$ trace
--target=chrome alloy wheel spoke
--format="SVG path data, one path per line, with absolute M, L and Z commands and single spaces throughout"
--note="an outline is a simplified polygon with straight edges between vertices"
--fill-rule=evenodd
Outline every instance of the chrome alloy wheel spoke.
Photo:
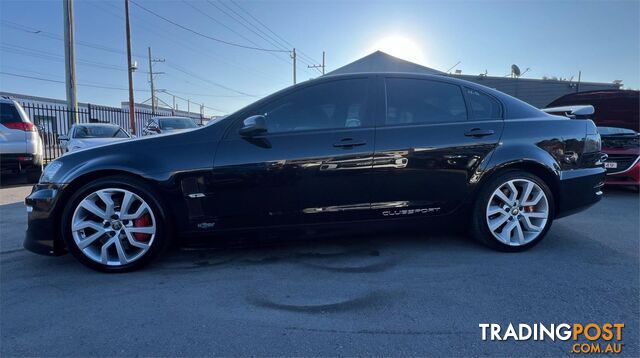
M 549 203 L 545 193 L 539 185 L 528 179 L 513 179 L 500 185 L 492 194 L 486 209 L 486 221 L 489 229 L 495 238 L 506 245 L 515 246 L 525 245 L 538 237 L 544 228 L 549 217 Z
M 122 266 L 140 259 L 151 247 L 157 232 L 156 220 L 153 212 L 148 204 L 138 195 L 128 190 L 116 188 L 98 190 L 86 196 L 78 205 L 72 217 L 71 229 L 74 242 L 83 254 L 93 261 L 109 266 Z

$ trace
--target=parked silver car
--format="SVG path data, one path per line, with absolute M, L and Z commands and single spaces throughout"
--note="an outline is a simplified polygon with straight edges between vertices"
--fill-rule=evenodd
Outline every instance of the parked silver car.
M 165 117 L 156 117 L 152 118 L 148 121 L 143 129 L 143 135 L 148 135 L 163 134 L 174 133 L 199 128 L 192 118 L 184 117 L 167 116 Z
M 5 98 L 0 98 L 0 170 L 3 174 L 8 173 L 26 173 L 30 181 L 37 180 L 40 176 L 42 170 L 43 154 L 43 144 L 37 128 L 31 121 L 28 115 L 19 103 L 11 99 Z
M 74 124 L 71 128 L 68 135 L 59 137 L 60 145 L 67 153 L 82 149 L 116 142 L 132 138 L 124 129 L 117 125 L 109 123 L 82 123 L 80 124 Z

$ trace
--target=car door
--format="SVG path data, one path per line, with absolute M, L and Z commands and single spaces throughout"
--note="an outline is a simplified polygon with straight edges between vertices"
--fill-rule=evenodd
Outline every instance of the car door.
M 416 78 L 398 76 L 385 78 L 380 85 L 384 87 L 386 95 L 386 107 L 377 124 L 375 156 L 372 171 L 372 209 L 378 216 L 388 218 L 430 216 L 447 213 L 455 209 L 467 198 L 472 177 L 483 161 L 498 143 L 503 129 L 502 107 L 496 99 L 476 89 L 468 88 L 443 80 Z
M 211 190 L 214 194 L 208 206 L 211 218 L 215 216 L 217 228 L 239 228 L 299 224 L 310 224 L 353 220 L 363 217 L 369 209 L 370 178 L 374 144 L 374 128 L 368 94 L 371 80 L 366 77 L 330 80 L 297 88 L 246 112 L 232 126 L 220 144 L 215 158 Z M 265 116 L 267 134 L 245 138 L 238 133 L 244 118 L 258 114 Z

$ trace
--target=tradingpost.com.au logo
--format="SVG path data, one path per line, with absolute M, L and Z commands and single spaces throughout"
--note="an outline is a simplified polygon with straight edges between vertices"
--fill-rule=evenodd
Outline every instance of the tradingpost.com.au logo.
M 571 348 L 571 353 L 620 353 L 624 344 L 622 342 L 622 332 L 624 327 L 624 323 L 605 323 L 601 324 L 593 323 L 582 324 L 578 323 L 545 324 L 541 323 L 529 324 L 520 323 L 515 325 L 511 323 L 505 328 L 496 323 L 480 323 L 481 335 L 483 341 L 527 341 L 531 340 L 536 341 L 542 341 L 546 340 L 557 341 L 573 341 Z

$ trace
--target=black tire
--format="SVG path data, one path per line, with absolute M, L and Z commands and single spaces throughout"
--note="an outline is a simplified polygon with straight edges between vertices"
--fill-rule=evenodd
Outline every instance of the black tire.
M 169 222 L 166 209 L 154 191 L 143 181 L 134 177 L 119 175 L 101 178 L 86 184 L 77 190 L 71 197 L 62 214 L 62 236 L 68 249 L 75 258 L 83 264 L 97 271 L 112 273 L 133 271 L 141 268 L 160 256 L 170 245 L 172 228 Z M 142 257 L 128 264 L 117 266 L 110 266 L 95 261 L 86 256 L 78 247 L 73 238 L 71 230 L 71 223 L 74 212 L 81 201 L 88 195 L 98 190 L 107 188 L 125 189 L 139 196 L 148 204 L 156 220 L 156 233 L 150 248 Z
M 470 233 L 473 238 L 485 245 L 496 250 L 506 252 L 519 252 L 524 251 L 536 245 L 543 240 L 552 224 L 555 213 L 555 204 L 552 192 L 547 184 L 537 176 L 525 171 L 517 170 L 505 170 L 489 179 L 481 188 L 474 204 L 472 214 L 470 229 Z M 486 217 L 486 211 L 490 198 L 494 191 L 505 183 L 514 179 L 526 179 L 531 181 L 538 185 L 543 191 L 547 198 L 549 210 L 548 218 L 544 228 L 537 237 L 530 242 L 523 245 L 515 246 L 508 245 L 498 240 L 493 234 L 489 228 Z

